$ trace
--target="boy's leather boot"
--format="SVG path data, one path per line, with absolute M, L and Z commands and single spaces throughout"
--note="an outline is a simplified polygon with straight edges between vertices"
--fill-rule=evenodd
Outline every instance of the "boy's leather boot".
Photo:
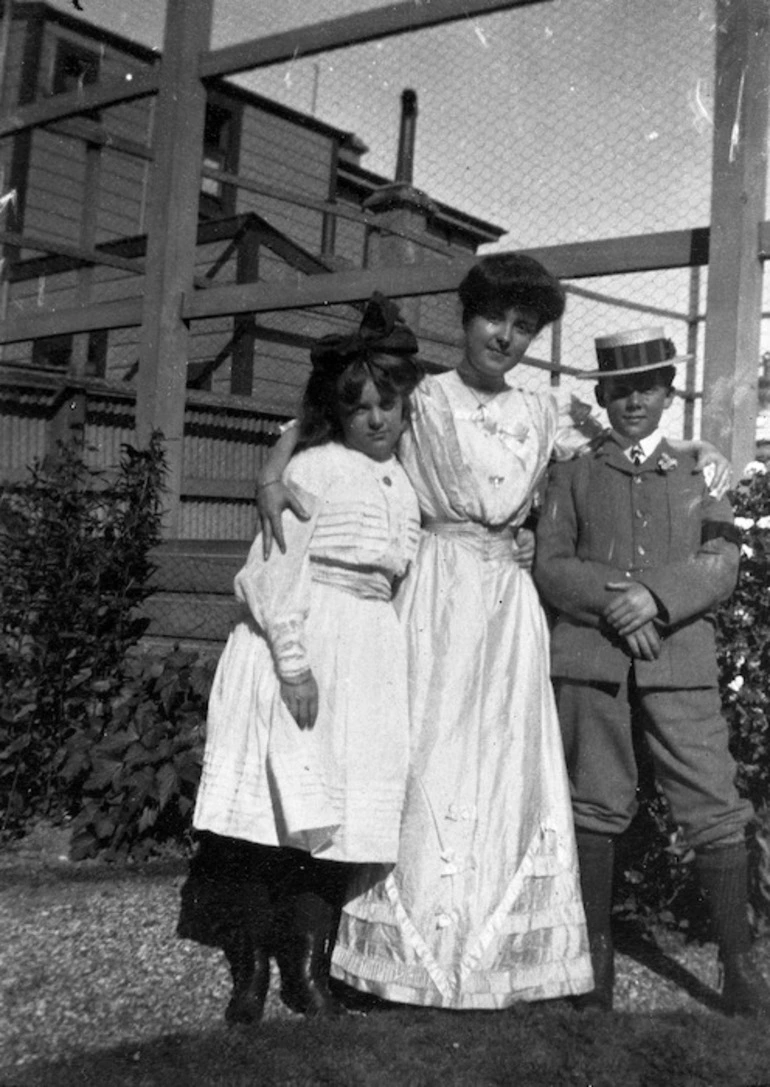
M 744 842 L 696 852 L 696 863 L 702 893 L 707 904 L 719 950 L 723 973 L 722 1000 L 727 1014 L 752 1017 L 770 1016 L 770 987 L 760 972 L 751 952 L 751 935 L 748 921 L 747 856 Z

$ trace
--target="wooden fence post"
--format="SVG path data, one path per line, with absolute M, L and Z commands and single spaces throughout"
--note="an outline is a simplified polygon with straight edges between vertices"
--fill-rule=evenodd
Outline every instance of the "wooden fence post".
M 83 248 L 90 249 L 95 247 L 97 239 L 97 221 L 101 180 L 102 151 L 100 146 L 87 142 L 84 147 L 85 160 L 84 200 L 81 209 L 81 221 L 79 235 L 79 243 Z M 89 373 L 88 364 L 88 357 L 90 334 L 81 332 L 73 337 L 72 357 L 70 363 L 70 372 L 76 376 L 81 377 Z M 91 301 L 95 274 L 95 266 L 87 265 L 77 271 L 76 300 L 79 305 L 84 305 Z
M 702 435 L 726 452 L 738 474 L 755 454 L 758 375 L 760 355 L 762 264 L 759 254 L 759 224 L 764 220 L 767 167 L 768 93 L 770 82 L 770 11 L 766 0 L 716 0 L 716 56 L 712 194 L 706 327 Z
M 155 429 L 164 434 L 168 470 L 164 535 L 172 538 L 179 534 L 183 461 L 183 438 L 188 352 L 188 329 L 181 317 L 182 297 L 193 290 L 206 93 L 198 74 L 200 57 L 210 46 L 213 0 L 167 0 L 164 46 L 155 122 L 154 157 L 151 179 L 146 268 L 137 389 L 137 441 L 144 447 Z

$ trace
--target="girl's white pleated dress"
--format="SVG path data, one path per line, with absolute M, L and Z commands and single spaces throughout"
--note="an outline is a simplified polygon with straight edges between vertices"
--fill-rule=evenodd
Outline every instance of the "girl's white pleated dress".
M 305 524 L 286 514 L 286 555 L 275 547 L 267 563 L 262 559 L 262 539 L 258 536 L 234 584 L 244 615 L 231 634 L 218 665 L 210 698 L 203 772 L 194 815 L 195 828 L 247 841 L 300 848 L 322 859 L 355 862 L 391 862 L 396 860 L 408 762 L 408 715 L 404 635 L 391 600 L 393 583 L 404 575 L 416 552 L 419 528 L 417 501 L 402 468 L 394 458 L 382 464 L 334 442 L 298 454 L 290 463 L 287 479 L 313 516 Z M 319 688 L 319 713 L 314 729 L 301 731 L 281 700 L 279 674 L 294 676 L 311 666 Z

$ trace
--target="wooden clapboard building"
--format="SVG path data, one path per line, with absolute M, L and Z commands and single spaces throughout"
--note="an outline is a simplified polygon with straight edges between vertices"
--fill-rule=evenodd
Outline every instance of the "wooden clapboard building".
M 390 264 L 453 260 L 474 255 L 479 245 L 498 240 L 503 230 L 416 192 L 410 185 L 416 106 L 411 92 L 403 93 L 396 181 L 369 172 L 362 163 L 367 149 L 361 138 L 220 79 L 208 82 L 199 206 L 195 289 L 257 280 L 290 285 L 313 274 Z M 3 249 L 0 320 L 40 316 L 71 308 L 134 299 L 143 295 L 151 167 L 156 130 L 156 97 L 149 96 L 17 132 L 0 140 L 0 227 Z M 255 473 L 280 421 L 293 414 L 306 375 L 309 340 L 357 318 L 352 304 L 332 306 L 204 318 L 190 324 L 180 509 L 174 549 L 209 553 L 215 540 L 221 554 L 239 554 L 254 531 L 253 487 Z M 18 483 L 33 460 L 51 452 L 59 439 L 77 435 L 94 467 L 110 467 L 134 434 L 141 329 L 136 325 L 46 336 L 43 320 L 39 337 L 0 346 L 0 486 Z M 41 2 L 20 2 L 2 9 L 2 114 L 102 81 L 137 80 L 161 62 L 158 53 Z M 428 365 L 451 365 L 457 358 L 454 300 L 446 294 L 407 302 L 407 315 L 419 333 Z M 221 585 L 229 592 L 232 560 Z

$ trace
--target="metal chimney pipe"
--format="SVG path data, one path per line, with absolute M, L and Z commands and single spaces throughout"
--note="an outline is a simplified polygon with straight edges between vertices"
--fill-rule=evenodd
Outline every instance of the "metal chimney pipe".
M 397 161 L 395 178 L 396 182 L 411 184 L 413 179 L 413 172 L 416 126 L 416 121 L 418 112 L 416 91 L 406 88 L 401 94 L 401 115 Z

